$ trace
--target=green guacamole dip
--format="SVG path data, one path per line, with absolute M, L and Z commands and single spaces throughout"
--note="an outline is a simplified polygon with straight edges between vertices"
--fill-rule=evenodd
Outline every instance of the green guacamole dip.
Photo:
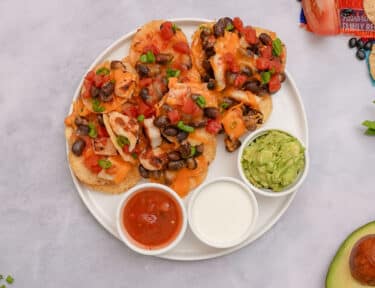
M 244 149 L 241 162 L 243 171 L 247 179 L 256 187 L 261 188 L 270 189 L 275 192 L 281 191 L 288 186 L 294 183 L 300 172 L 304 169 L 305 163 L 305 158 L 304 153 L 305 149 L 297 139 L 290 135 L 280 131 L 272 130 L 265 134 L 261 135 L 252 142 Z

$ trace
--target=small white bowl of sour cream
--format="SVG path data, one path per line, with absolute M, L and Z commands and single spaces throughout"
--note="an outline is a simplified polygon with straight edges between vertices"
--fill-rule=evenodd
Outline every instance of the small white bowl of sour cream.
M 188 205 L 188 217 L 190 228 L 199 240 L 208 245 L 217 248 L 227 248 L 235 246 L 243 242 L 250 236 L 254 229 L 258 216 L 258 206 L 257 201 L 252 191 L 243 183 L 235 178 L 227 177 L 223 177 L 214 180 L 203 185 L 193 192 Z

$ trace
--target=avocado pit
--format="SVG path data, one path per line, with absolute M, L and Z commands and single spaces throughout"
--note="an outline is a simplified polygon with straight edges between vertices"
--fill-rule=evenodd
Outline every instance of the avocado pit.
M 357 241 L 352 250 L 350 256 L 350 270 L 352 275 L 356 280 L 362 284 L 366 285 L 375 286 L 375 234 L 371 234 L 361 238 Z

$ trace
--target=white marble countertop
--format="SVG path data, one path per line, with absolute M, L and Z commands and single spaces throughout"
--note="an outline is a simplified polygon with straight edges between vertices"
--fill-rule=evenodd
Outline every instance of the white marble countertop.
M 318 38 L 298 28 L 299 3 L 291 0 L 267 1 L 170 1 L 166 0 L 150 1 L 74 1 L 24 1 L 0 0 L 0 101 L 2 113 L 0 117 L 1 142 L 0 207 L 0 274 L 12 274 L 16 280 L 12 287 L 246 287 L 323 287 L 327 268 L 339 244 L 356 227 L 374 219 L 375 184 L 374 180 L 375 160 L 375 138 L 364 136 L 360 123 L 366 118 L 375 119 L 375 106 L 371 103 L 374 98 L 375 90 L 368 79 L 365 64 L 355 59 L 354 52 L 347 49 L 347 37 Z M 288 67 L 301 92 L 309 119 L 311 166 L 307 180 L 287 212 L 275 226 L 259 240 L 234 254 L 207 261 L 182 263 L 141 256 L 132 252 L 103 229 L 90 214 L 81 201 L 73 185 L 66 161 L 63 122 L 74 91 L 81 77 L 94 58 L 113 41 L 146 21 L 156 18 L 198 17 L 212 18 L 239 15 L 246 22 L 276 30 L 288 46 Z

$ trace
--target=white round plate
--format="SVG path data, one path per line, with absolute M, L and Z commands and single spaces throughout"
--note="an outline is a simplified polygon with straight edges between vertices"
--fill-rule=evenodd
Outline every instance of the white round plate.
M 190 260 L 199 260 L 212 258 L 224 255 L 237 250 L 245 246 L 254 241 L 270 229 L 278 220 L 288 208 L 294 197 L 296 192 L 284 197 L 265 197 L 256 195 L 259 206 L 259 216 L 254 230 L 250 237 L 244 242 L 237 246 L 226 249 L 218 249 L 210 247 L 200 242 L 188 228 L 185 238 L 174 249 L 165 254 L 157 256 L 162 258 L 187 261 Z M 287 77 L 280 91 L 276 94 L 272 96 L 274 107 L 270 117 L 263 128 L 276 128 L 285 129 L 291 132 L 304 142 L 306 149 L 308 145 L 308 130 L 306 116 L 301 98 L 294 82 L 289 73 L 286 73 Z M 92 214 L 101 225 L 114 236 L 120 240 L 116 227 L 116 212 L 122 195 L 110 195 L 90 190 L 84 185 L 79 182 L 72 173 L 74 183 L 84 203 Z M 207 176 L 206 181 L 210 181 L 218 177 L 228 176 L 240 179 L 237 169 L 236 162 L 237 152 L 231 153 L 226 152 L 223 142 L 223 137 L 219 136 L 216 158 L 209 167 L 209 171 Z M 90 70 L 96 65 L 105 60 L 117 60 L 121 59 L 128 54 L 131 39 L 135 32 L 134 31 L 122 37 L 105 50 L 94 62 L 89 69 Z M 208 20 L 198 19 L 174 19 L 172 21 L 182 28 L 188 39 L 190 40 L 193 33 L 201 23 L 208 22 Z M 74 100 L 78 97 L 82 81 L 74 94 Z M 186 204 L 188 199 L 184 199 Z M 69 148 L 67 145 L 67 153 Z

